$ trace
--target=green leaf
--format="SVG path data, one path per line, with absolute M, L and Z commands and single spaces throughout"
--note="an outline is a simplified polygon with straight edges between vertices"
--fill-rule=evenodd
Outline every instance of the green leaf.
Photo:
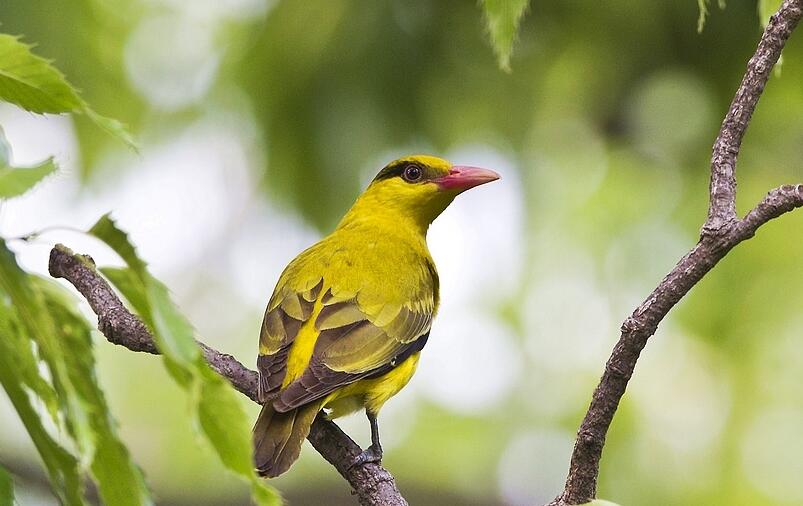
M 145 287 L 142 283 L 141 278 L 135 274 L 133 270 L 128 268 L 106 267 L 100 267 L 100 272 L 121 292 L 132 308 L 134 312 L 140 314 L 145 321 L 152 321 L 149 308 Z
M 74 299 L 53 281 L 29 275 L 20 269 L 13 255 L 0 239 L 0 286 L 14 307 L 0 312 L 0 329 L 12 330 L 4 334 L 9 337 L 0 354 L 13 365 L 13 376 L 2 381 L 11 398 L 18 397 L 15 406 L 35 442 L 45 462 L 50 467 L 50 458 L 60 458 L 64 465 L 77 467 L 74 457 L 61 450 L 50 448 L 40 423 L 29 420 L 24 400 L 14 389 L 37 384 L 31 377 L 39 374 L 36 360 L 32 357 L 31 342 L 35 343 L 41 359 L 47 365 L 58 400 L 58 406 L 68 433 L 75 442 L 81 456 L 81 462 L 93 473 L 103 504 L 128 506 L 151 505 L 149 495 L 140 471 L 132 462 L 127 450 L 117 436 L 116 427 L 96 378 L 90 326 L 77 310 Z M 72 491 L 66 489 L 68 482 L 56 472 L 50 472 L 56 490 L 64 489 L 63 496 L 75 504 L 82 504 L 80 487 Z M 35 387 L 31 391 L 39 393 L 42 389 Z M 16 384 L 9 384 L 16 377 Z
M 0 127 L 0 199 L 11 198 L 21 195 L 31 189 L 45 178 L 56 171 L 57 167 L 52 158 L 50 158 L 33 167 L 28 168 L 16 167 L 11 167 L 11 158 L 12 152 L 2 129 Z
M 698 17 L 697 28 L 698 33 L 702 32 L 708 15 L 709 13 L 708 8 L 708 4 L 710 0 L 697 0 L 699 13 Z M 726 9 L 726 0 L 718 0 L 718 7 L 722 10 Z
M 97 114 L 79 95 L 75 88 L 67 81 L 64 75 L 47 60 L 36 55 L 31 51 L 33 46 L 24 43 L 17 37 L 6 34 L 0 34 L 0 100 L 14 104 L 28 111 L 41 114 L 48 113 L 58 114 L 65 113 L 84 114 L 99 127 L 114 135 L 136 150 L 136 145 L 130 135 L 122 124 Z
M 78 312 L 74 299 L 59 286 L 50 281 L 36 278 L 44 296 L 48 312 L 58 324 L 60 343 L 64 352 L 62 356 L 71 380 L 81 401 L 82 410 L 88 420 L 91 430 L 91 436 L 82 452 L 87 454 L 92 474 L 97 481 L 100 494 L 104 504 L 126 506 L 148 505 L 152 504 L 141 472 L 133 462 L 127 449 L 118 437 L 115 422 L 111 416 L 105 397 L 97 382 L 92 346 L 91 329 L 87 322 Z
M 47 470 L 54 493 L 61 503 L 69 506 L 85 504 L 82 497 L 82 489 L 77 460 L 51 437 L 44 428 L 38 414 L 32 405 L 31 401 L 15 375 L 15 365 L 8 355 L 2 353 L 5 349 L 4 342 L 0 339 L 0 382 L 29 434 Z
M 45 178 L 56 171 L 57 167 L 52 158 L 50 158 L 35 166 L 28 168 L 17 168 L 0 165 L 0 199 L 11 198 L 21 195 L 31 189 Z
M 107 213 L 88 232 L 103 241 L 117 253 L 128 266 L 128 270 L 105 268 L 101 270 L 136 309 L 147 326 L 152 330 L 157 347 L 163 355 L 167 369 L 174 379 L 186 392 L 191 404 L 191 409 L 203 434 L 226 467 L 251 484 L 253 501 L 261 505 L 281 504 L 278 493 L 264 481 L 258 478 L 253 470 L 250 422 L 242 406 L 240 397 L 227 381 L 212 370 L 206 362 L 200 349 L 195 340 L 192 326 L 172 301 L 168 289 L 148 272 L 145 262 L 140 259 L 126 233 L 119 229 Z
M 14 503 L 14 484 L 11 475 L 0 465 L 0 506 L 12 506 Z
M 507 72 L 511 72 L 510 60 L 519 26 L 529 4 L 529 0 L 481 0 L 484 8 L 486 23 L 492 45 L 496 54 L 500 68 Z
M 110 216 L 109 212 L 100 218 L 89 230 L 88 233 L 96 237 L 108 245 L 111 249 L 115 251 L 145 286 L 145 280 L 149 277 L 147 271 L 147 264 L 139 258 L 133 245 L 130 241 L 126 233 L 119 229 Z
M 34 352 L 34 343 L 28 336 L 19 322 L 14 308 L 0 305 L 0 335 L 5 346 L 1 348 L 4 355 L 8 356 L 10 361 L 15 364 L 15 375 L 19 381 L 23 385 L 39 398 L 45 405 L 54 423 L 60 423 L 58 402 L 55 390 L 51 386 L 40 374 L 38 360 Z M 0 294 L 5 293 L 0 289 Z
M 14 104 L 28 111 L 38 113 L 62 113 L 82 110 L 83 102 L 75 90 L 61 73 L 46 60 L 32 53 L 32 46 L 21 42 L 19 38 L 6 34 L 0 34 L 0 99 Z
M 48 389 L 42 388 L 41 379 L 33 382 L 31 367 L 35 367 L 37 362 L 31 346 L 32 330 L 37 334 L 41 325 L 39 318 L 44 312 L 39 304 L 24 272 L 19 268 L 13 255 L 0 238 L 0 330 L 4 337 L 0 341 L 0 382 L 29 434 L 47 470 L 55 494 L 61 503 L 71 506 L 84 504 L 82 483 L 77 459 L 57 443 L 45 430 L 39 414 L 33 406 L 28 393 L 40 394 Z

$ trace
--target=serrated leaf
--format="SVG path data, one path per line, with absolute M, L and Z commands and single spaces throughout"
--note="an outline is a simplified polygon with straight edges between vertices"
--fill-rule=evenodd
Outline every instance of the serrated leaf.
M 48 176 L 54 173 L 58 168 L 51 157 L 40 164 L 29 168 L 17 168 L 0 165 L 0 199 L 12 198 L 23 194 L 31 189 Z
M 0 506 L 12 506 L 14 503 L 14 485 L 10 474 L 0 465 Z
M 86 106 L 83 111 L 93 123 L 114 137 L 116 137 L 122 141 L 135 151 L 138 151 L 139 148 L 134 138 L 128 130 L 125 124 L 115 119 L 104 116 L 97 113 L 92 109 Z
M 46 60 L 32 53 L 32 46 L 21 42 L 19 38 L 6 34 L 0 34 L 0 99 L 16 105 L 28 111 L 38 113 L 58 113 L 75 112 L 83 109 L 83 102 L 75 90 L 61 73 Z
M 113 250 L 117 253 L 139 279 L 144 286 L 148 276 L 147 271 L 147 264 L 139 258 L 133 245 L 125 232 L 118 228 L 109 213 L 105 213 L 89 230 L 88 233 L 96 237 L 105 243 Z
M 19 267 L 13 254 L 6 246 L 4 241 L 0 239 L 0 303 L 0 312 L 6 322 L 16 319 L 20 324 L 21 331 L 15 334 L 15 338 L 0 339 L 0 381 L 17 413 L 27 430 L 47 470 L 55 494 L 61 503 L 69 506 L 85 504 L 83 498 L 83 491 L 77 459 L 58 444 L 45 430 L 39 415 L 33 406 L 26 390 L 25 378 L 30 378 L 30 372 L 25 370 L 32 359 L 28 358 L 24 361 L 17 361 L 19 357 L 26 356 L 30 349 L 20 345 L 20 335 L 25 333 L 29 338 L 40 337 L 41 332 L 48 329 L 43 317 L 46 313 L 42 308 L 26 275 Z M 58 392 L 60 385 L 54 374 L 53 382 Z M 72 404 L 69 400 L 65 400 L 65 404 Z M 51 332 L 50 338 L 56 339 Z
M 97 382 L 90 327 L 85 319 L 78 312 L 73 298 L 64 293 L 61 287 L 50 281 L 37 278 L 40 289 L 44 295 L 48 312 L 58 324 L 60 343 L 65 351 L 62 355 L 67 371 L 81 401 L 81 407 L 90 425 L 91 437 L 82 451 L 87 453 L 92 474 L 98 485 L 99 492 L 104 504 L 126 506 L 152 505 L 149 494 L 140 470 L 133 462 L 127 449 L 117 436 L 116 423 L 110 413 L 105 397 Z
M 517 35 L 519 26 L 529 4 L 529 0 L 481 0 L 484 10 L 487 28 L 492 46 L 496 54 L 500 68 L 510 73 L 510 59 L 512 55 L 514 42 Z
M 0 353 L 0 382 L 32 440 L 47 470 L 54 493 L 61 503 L 69 506 L 84 505 L 81 483 L 77 460 L 51 437 L 44 428 L 38 414 L 32 405 L 30 400 L 14 375 L 15 364 L 4 353 Z
M 152 504 L 139 469 L 132 462 L 127 450 L 117 436 L 115 424 L 96 379 L 90 327 L 74 306 L 75 300 L 53 281 L 29 275 L 20 269 L 13 255 L 0 239 L 0 286 L 13 304 L 20 330 L 11 334 L 4 344 L 4 359 L 14 363 L 15 377 L 24 380 L 37 372 L 30 371 L 32 358 L 24 356 L 30 349 L 30 343 L 18 336 L 26 335 L 35 343 L 42 359 L 47 366 L 59 401 L 59 407 L 69 434 L 75 442 L 85 466 L 91 470 L 103 502 L 110 505 L 135 506 Z M 7 328 L 15 315 L 9 311 L 0 311 L 5 316 L 1 324 Z M 23 417 L 26 408 L 16 407 Z M 42 454 L 47 465 L 48 455 Z M 36 432 L 29 429 L 33 438 Z
M 21 385 L 28 389 L 42 401 L 47 409 L 54 423 L 59 424 L 60 420 L 58 414 L 58 402 L 55 390 L 51 386 L 40 374 L 37 357 L 34 353 L 34 344 L 22 327 L 18 320 L 15 309 L 7 306 L 4 302 L 0 300 L 0 335 L 3 341 L 0 349 L 15 365 L 15 374 Z M 0 294 L 5 293 L 0 290 Z
M 121 123 L 99 115 L 82 99 L 75 88 L 68 82 L 63 74 L 47 60 L 33 53 L 31 45 L 23 43 L 18 37 L 0 33 L 0 100 L 11 103 L 31 112 L 42 114 L 48 113 L 59 114 L 65 113 L 84 114 L 98 126 L 136 149 L 136 145 L 131 136 Z
M 275 490 L 257 477 L 253 469 L 250 433 L 250 422 L 240 403 L 239 396 L 229 383 L 213 371 L 206 362 L 194 338 L 194 329 L 172 301 L 168 289 L 148 272 L 145 262 L 138 257 L 134 245 L 107 213 L 88 232 L 100 239 L 120 255 L 128 266 L 128 272 L 120 269 L 105 269 L 101 270 L 135 307 L 139 306 L 138 312 L 153 333 L 157 347 L 164 356 L 165 364 L 172 377 L 186 392 L 202 432 L 225 466 L 250 484 L 252 489 L 252 499 L 259 505 L 280 505 L 279 495 Z

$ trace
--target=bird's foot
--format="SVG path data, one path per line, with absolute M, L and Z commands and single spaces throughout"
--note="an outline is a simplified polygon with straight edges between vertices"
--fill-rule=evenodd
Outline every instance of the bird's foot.
M 383 452 L 381 446 L 375 447 L 373 444 L 364 450 L 354 459 L 349 467 L 350 469 L 356 466 L 359 466 L 370 462 L 375 463 L 381 463 Z

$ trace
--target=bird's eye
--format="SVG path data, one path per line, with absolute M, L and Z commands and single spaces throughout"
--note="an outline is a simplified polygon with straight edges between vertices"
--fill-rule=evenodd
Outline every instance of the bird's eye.
M 420 181 L 423 174 L 421 167 L 415 164 L 411 164 L 406 166 L 402 175 L 404 180 L 408 182 L 416 182 Z

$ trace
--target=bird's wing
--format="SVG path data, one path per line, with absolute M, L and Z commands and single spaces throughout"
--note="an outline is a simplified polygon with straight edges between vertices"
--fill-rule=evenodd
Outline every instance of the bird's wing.
M 297 260 L 290 264 L 281 277 L 267 307 L 260 334 L 260 346 L 257 366 L 259 374 L 258 395 L 260 402 L 265 402 L 277 395 L 286 375 L 287 359 L 292 344 L 301 327 L 311 316 L 317 299 L 323 286 L 323 280 L 316 269 L 309 269 L 306 260 L 310 255 L 302 254 Z
M 323 398 L 338 388 L 362 379 L 380 375 L 388 371 L 422 348 L 427 339 L 435 309 L 434 293 L 429 289 L 414 300 L 403 304 L 374 304 L 364 301 L 360 303 L 360 294 L 346 301 L 332 296 L 328 290 L 321 299 L 324 305 L 316 320 L 316 327 L 320 332 L 309 366 L 300 377 L 285 388 L 274 402 L 274 408 L 280 412 L 285 412 L 317 399 Z

